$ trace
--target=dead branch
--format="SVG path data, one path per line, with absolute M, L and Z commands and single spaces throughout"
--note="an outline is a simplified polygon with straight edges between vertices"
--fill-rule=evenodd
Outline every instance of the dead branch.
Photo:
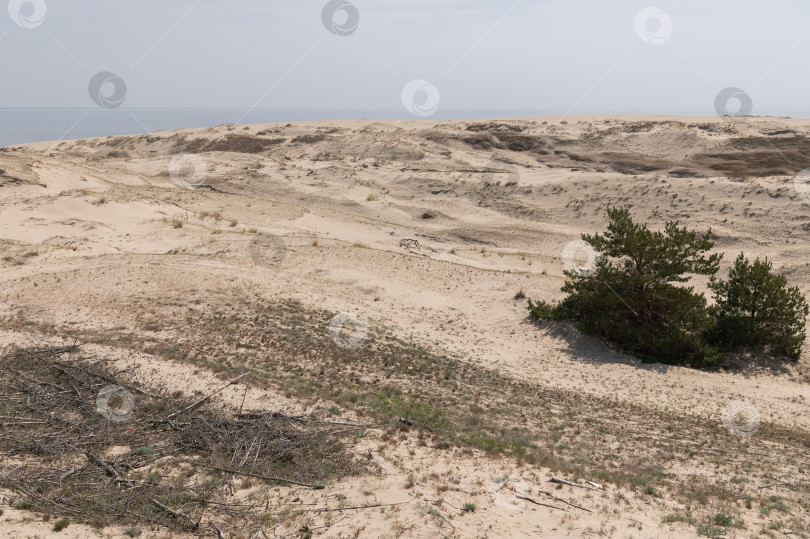
M 539 490 L 538 492 L 547 496 L 555 500 L 563 503 L 570 506 L 587 512 L 593 512 L 588 509 L 569 502 L 561 498 L 557 497 L 546 491 Z M 522 499 L 539 505 L 543 505 L 530 498 L 521 494 L 512 488 L 508 488 L 508 490 L 512 491 L 518 499 Z
M 409 501 L 387 504 L 377 504 L 358 506 L 335 508 L 304 509 L 301 511 L 317 512 L 315 513 L 326 512 L 339 511 L 356 510 L 367 509 L 381 507 L 388 507 L 401 505 L 413 502 L 409 500 Z
M 567 512 L 567 510 L 563 508 L 554 506 L 549 504 L 545 504 L 537 501 L 533 499 L 516 493 L 516 498 L 524 500 L 539 506 L 543 506 L 563 511 L 563 512 Z
M 231 469 L 219 467 L 202 463 L 189 460 L 182 461 L 190 464 L 228 473 L 250 477 L 270 481 L 281 482 L 318 490 L 324 489 L 326 485 L 316 485 L 303 483 L 285 479 L 275 477 L 271 477 L 258 474 Z
M 544 491 L 538 491 L 541 493 L 555 500 L 566 504 L 572 507 L 588 512 L 592 512 L 592 510 L 582 507 L 555 496 L 548 492 Z
M 228 381 L 212 392 L 188 406 L 180 410 L 169 415 L 165 420 L 168 421 L 179 415 L 190 411 L 198 407 L 208 400 L 208 399 L 217 394 L 229 386 L 241 379 L 251 374 L 249 373 L 244 373 Z
M 568 481 L 554 477 L 549 482 L 554 483 L 560 484 L 592 490 L 597 491 L 604 492 L 604 490 Z
M 192 529 L 197 529 L 199 526 L 199 522 L 194 520 L 193 518 L 188 515 L 181 512 L 176 511 L 162 504 L 153 498 L 149 500 L 162 510 L 168 513 L 177 518 L 185 520 L 192 524 Z

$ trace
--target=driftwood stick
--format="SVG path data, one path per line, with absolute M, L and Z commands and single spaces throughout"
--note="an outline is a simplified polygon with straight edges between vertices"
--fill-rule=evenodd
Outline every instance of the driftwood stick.
M 219 539 L 225 539 L 224 533 L 222 531 L 215 523 L 211 522 L 210 524 L 216 529 L 217 533 Z
M 533 499 L 516 493 L 515 496 L 519 499 L 525 500 L 536 505 L 541 506 L 547 507 L 563 511 L 563 512 L 567 512 L 567 510 L 563 508 L 554 506 L 549 504 L 545 504 L 537 501 Z
M 555 496 L 550 493 L 545 491 L 539 490 L 538 492 L 547 496 L 555 500 L 563 503 L 569 506 L 586 511 L 587 512 L 593 512 L 590 510 L 579 506 L 569 502 L 561 498 Z M 507 489 L 515 494 L 516 498 L 528 501 L 535 504 L 540 505 L 545 505 L 529 497 L 523 495 L 511 488 Z M 559 508 L 552 506 L 548 506 L 563 510 L 565 511 L 565 509 Z
M 772 481 L 771 483 L 764 485 L 759 486 L 758 489 L 763 489 L 775 487 L 780 486 L 785 486 L 797 491 L 802 492 L 809 492 L 803 489 L 796 485 L 783 480 L 770 477 L 766 476 L 765 479 Z
M 181 512 L 176 511 L 162 504 L 156 500 L 150 497 L 150 501 L 162 510 L 168 513 L 177 518 L 186 520 L 192 524 L 194 530 L 199 527 L 199 522 L 194 520 L 192 517 Z
M 548 492 L 544 491 L 538 491 L 541 493 L 555 500 L 566 504 L 572 507 L 588 512 L 593 512 L 586 508 L 577 505 L 555 496 Z
M 272 477 L 231 469 L 218 467 L 202 463 L 189 460 L 182 461 L 196 466 L 200 466 L 215 470 L 233 474 L 246 476 L 264 480 L 280 482 L 286 483 L 318 490 L 324 489 L 326 485 L 318 485 L 308 484 L 280 478 Z
M 228 381 L 212 392 L 188 406 L 180 410 L 169 415 L 164 421 L 168 421 L 181 414 L 192 410 L 199 406 L 213 396 L 239 380 L 251 374 L 249 373 L 244 373 Z
M 237 416 L 237 417 L 241 417 L 244 407 L 248 390 L 249 390 L 250 385 L 249 383 L 245 385 L 245 393 L 244 391 L 242 402 L 240 406 L 239 412 Z
M 582 488 L 595 491 L 604 492 L 604 490 L 568 481 L 554 477 L 549 481 L 552 483 L 567 485 L 569 486 Z
M 377 504 L 358 506 L 347 507 L 337 508 L 325 508 L 305 510 L 303 511 L 310 511 L 320 513 L 320 512 L 343 511 L 352 510 L 367 509 L 381 507 L 385 507 L 396 506 L 411 503 L 411 501 L 402 502 L 387 504 Z

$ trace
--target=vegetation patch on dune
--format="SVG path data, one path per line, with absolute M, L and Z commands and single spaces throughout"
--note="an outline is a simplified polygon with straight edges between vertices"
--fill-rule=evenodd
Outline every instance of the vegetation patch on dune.
M 738 257 L 727 282 L 716 278 L 722 254 L 708 254 L 715 244 L 710 240 L 711 231 L 700 233 L 678 226 L 678 221 L 667 222 L 664 232 L 655 232 L 633 221 L 627 209 L 614 208 L 607 211 L 610 221 L 605 234 L 583 235 L 582 240 L 593 254 L 592 267 L 565 270 L 567 280 L 562 290 L 569 295 L 557 305 L 529 301 L 529 310 L 534 318 L 544 320 L 573 320 L 582 331 L 596 335 L 645 360 L 702 367 L 716 367 L 734 346 L 749 346 L 777 355 L 797 359 L 805 339 L 805 325 L 810 309 L 797 287 L 788 287 L 786 277 L 772 273 L 773 265 L 766 260 L 749 261 L 743 254 Z M 709 306 L 704 294 L 685 284 L 694 274 L 711 277 L 709 288 L 716 293 L 716 305 Z
M 698 521 L 706 520 L 710 508 L 740 508 L 745 499 L 759 500 L 763 493 L 756 487 L 774 476 L 805 477 L 808 472 L 801 464 L 810 452 L 805 431 L 762 422 L 755 438 L 743 443 L 724 429 L 720 419 L 686 415 L 677 410 L 661 410 L 518 380 L 471 361 L 430 350 L 396 337 L 385 327 L 375 327 L 362 347 L 346 350 L 335 345 L 327 329 L 333 313 L 308 309 L 296 302 L 270 302 L 244 297 L 212 308 L 174 302 L 150 302 L 150 311 L 159 305 L 160 316 L 145 313 L 144 324 L 155 324 L 156 334 L 145 340 L 141 332 L 71 330 L 72 335 L 91 341 L 138 350 L 191 363 L 229 376 L 250 371 L 253 380 L 304 402 L 349 411 L 395 429 L 419 429 L 423 444 L 446 448 L 448 442 L 465 450 L 479 449 L 492 456 L 505 455 L 531 465 L 544 466 L 579 481 L 592 480 L 628 488 L 642 496 L 676 499 Z M 808 511 L 790 488 L 775 487 L 796 511 Z M 752 477 L 752 483 L 742 484 L 729 481 L 740 474 Z M 769 451 L 774 443 L 785 449 L 778 454 Z
M 102 528 L 112 523 L 135 526 L 166 526 L 177 529 L 213 532 L 219 528 L 258 529 L 258 520 L 267 516 L 281 521 L 288 508 L 266 509 L 263 498 L 252 504 L 230 504 L 225 495 L 236 476 L 271 485 L 310 485 L 313 489 L 366 468 L 345 449 L 359 430 L 322 423 L 303 417 L 289 417 L 273 411 L 227 411 L 210 406 L 206 396 L 187 396 L 159 387 L 143 387 L 103 361 L 85 356 L 77 346 L 59 348 L 15 350 L 0 358 L 0 412 L 3 429 L 0 445 L 4 460 L 0 467 L 0 485 L 16 494 L 16 506 Z

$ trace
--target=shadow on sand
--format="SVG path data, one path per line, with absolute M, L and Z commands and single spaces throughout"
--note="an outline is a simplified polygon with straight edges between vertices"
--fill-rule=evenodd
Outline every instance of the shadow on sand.
M 597 366 L 609 364 L 620 364 L 634 367 L 638 369 L 665 375 L 672 368 L 679 367 L 655 362 L 646 362 L 622 352 L 597 338 L 584 334 L 577 330 L 571 322 L 537 322 L 528 317 L 521 323 L 533 326 L 544 336 L 557 342 L 564 341 L 561 352 L 573 361 Z M 728 354 L 721 367 L 722 371 L 740 374 L 747 378 L 765 374 L 776 375 L 793 375 L 797 363 L 788 359 L 775 358 L 765 353 L 746 350 L 736 350 Z

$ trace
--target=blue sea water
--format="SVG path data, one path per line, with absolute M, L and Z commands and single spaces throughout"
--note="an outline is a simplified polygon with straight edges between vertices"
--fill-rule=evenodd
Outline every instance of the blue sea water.
M 374 118 L 384 120 L 398 120 L 419 119 L 405 111 L 350 111 L 278 109 L 257 109 L 246 113 L 244 109 L 123 109 L 0 109 L 0 147 L 33 142 L 69 140 L 117 135 L 145 134 L 156 131 L 213 126 L 229 123 L 250 124 L 283 122 Z M 432 115 L 429 120 L 453 120 L 544 115 L 539 111 L 453 111 Z
M 371 118 L 382 120 L 408 120 L 421 119 L 405 111 L 362 111 L 302 109 L 257 109 L 247 113 L 243 109 L 23 109 L 0 108 L 0 147 L 33 142 L 69 140 L 110 136 L 143 134 L 161 130 L 214 126 L 228 123 L 249 124 L 303 121 L 336 120 Z M 455 120 L 470 120 L 492 118 L 511 118 L 560 114 L 565 113 L 560 111 L 492 110 L 462 110 L 440 111 L 425 119 L 434 121 Z M 676 112 L 662 114 L 711 115 L 707 111 L 697 112 Z M 796 111 L 795 117 L 809 117 L 808 111 Z

